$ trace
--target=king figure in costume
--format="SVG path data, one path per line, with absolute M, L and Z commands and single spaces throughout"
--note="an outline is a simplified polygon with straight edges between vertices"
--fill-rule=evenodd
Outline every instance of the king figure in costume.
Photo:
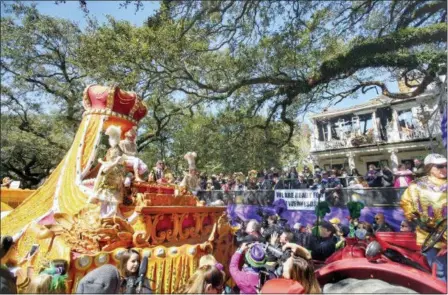
M 406 218 L 411 221 L 416 221 L 418 225 L 416 230 L 417 238 L 417 244 L 422 245 L 426 238 L 430 234 L 427 230 L 433 228 L 447 216 L 447 160 L 444 156 L 437 154 L 431 154 L 426 157 L 424 161 L 426 176 L 412 182 L 402 196 L 401 204 Z M 429 266 L 436 266 L 436 273 L 438 278 L 446 282 L 447 276 L 447 263 L 446 250 L 447 246 L 446 239 L 446 227 L 443 239 L 425 253 Z

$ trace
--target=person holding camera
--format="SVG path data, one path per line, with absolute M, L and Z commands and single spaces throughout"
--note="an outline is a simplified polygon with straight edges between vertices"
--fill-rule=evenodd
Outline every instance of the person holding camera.
M 324 261 L 336 251 L 336 247 L 337 239 L 334 235 L 335 235 L 336 231 L 335 227 L 328 221 L 321 221 L 319 228 L 319 237 L 312 239 L 310 247 L 312 252 L 312 256 L 314 260 Z
M 311 261 L 312 257 L 309 251 L 302 246 L 292 243 L 287 243 L 281 248 L 285 253 L 289 251 L 290 255 L 283 263 L 282 278 L 274 279 L 267 281 L 263 286 L 260 293 L 265 294 L 273 293 L 306 294 L 318 294 L 322 293 L 318 282 L 315 275 L 313 262 Z
M 257 287 L 259 284 L 259 272 L 265 267 L 266 259 L 266 252 L 261 243 L 255 243 L 249 246 L 247 243 L 243 243 L 237 250 L 233 255 L 230 262 L 229 269 L 231 275 L 235 283 L 239 287 L 241 294 L 257 294 Z M 239 266 L 243 257 L 245 264 L 241 270 Z

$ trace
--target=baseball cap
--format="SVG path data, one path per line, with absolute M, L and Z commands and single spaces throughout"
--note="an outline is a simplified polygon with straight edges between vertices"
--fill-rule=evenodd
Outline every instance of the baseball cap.
M 447 159 L 442 155 L 438 154 L 433 153 L 435 154 L 429 154 L 429 155 L 425 157 L 424 161 L 424 165 L 434 164 L 437 165 L 443 164 L 447 163 Z

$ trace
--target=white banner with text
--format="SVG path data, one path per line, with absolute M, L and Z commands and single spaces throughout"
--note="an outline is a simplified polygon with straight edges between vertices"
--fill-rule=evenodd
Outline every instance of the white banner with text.
M 275 190 L 275 200 L 282 199 L 286 202 L 288 210 L 314 210 L 317 205 L 318 201 L 319 195 L 318 191 L 314 190 L 304 189 L 298 190 Z M 322 201 L 325 199 L 321 197 Z

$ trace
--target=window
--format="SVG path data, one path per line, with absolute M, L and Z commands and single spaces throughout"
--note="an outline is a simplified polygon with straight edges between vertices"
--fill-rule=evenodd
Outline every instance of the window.
M 399 111 L 398 114 L 398 119 L 400 127 L 401 128 L 411 129 L 415 129 L 415 124 L 413 115 L 411 110 L 410 109 L 408 110 Z

